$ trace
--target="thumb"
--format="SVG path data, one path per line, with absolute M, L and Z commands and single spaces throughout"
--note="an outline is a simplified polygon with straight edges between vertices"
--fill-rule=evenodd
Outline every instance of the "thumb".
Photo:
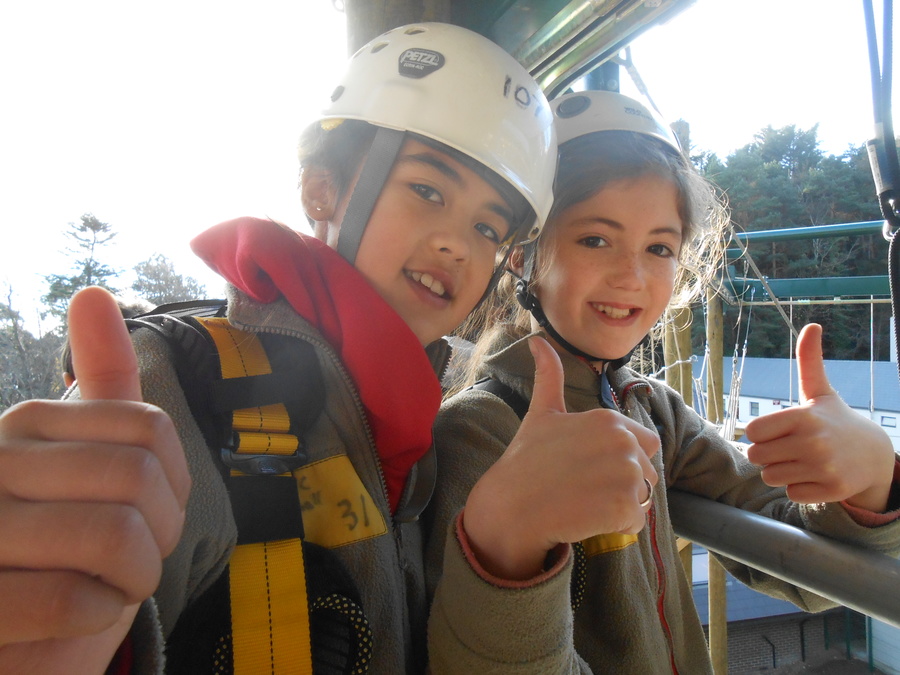
M 112 295 L 101 287 L 88 287 L 78 292 L 71 300 L 68 315 L 68 327 L 74 373 L 83 399 L 110 399 L 138 401 L 142 399 L 136 356 L 121 311 Z
M 808 324 L 803 328 L 798 337 L 796 352 L 798 367 L 799 391 L 802 403 L 820 396 L 831 395 L 835 393 L 830 384 L 825 371 L 822 349 L 822 327 L 818 324 Z
M 551 345 L 544 339 L 535 337 L 528 340 L 528 344 L 535 361 L 535 376 L 533 392 L 528 412 L 539 411 L 566 412 L 564 397 L 564 377 L 562 365 L 558 355 Z

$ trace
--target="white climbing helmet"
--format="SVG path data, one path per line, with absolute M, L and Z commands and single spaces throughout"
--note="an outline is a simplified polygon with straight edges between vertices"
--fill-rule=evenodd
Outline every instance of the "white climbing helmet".
M 533 240 L 539 233 L 553 203 L 552 185 L 556 168 L 556 144 L 552 113 L 546 97 L 524 67 L 494 42 L 468 29 L 443 23 L 420 23 L 395 28 L 377 37 L 355 53 L 319 120 L 340 119 L 362 120 L 381 127 L 412 132 L 443 143 L 486 166 L 508 182 L 535 211 L 535 221 L 521 225 L 520 240 Z
M 649 135 L 662 141 L 679 153 L 681 149 L 676 136 L 660 115 L 638 101 L 616 92 L 604 91 L 583 91 L 562 96 L 551 102 L 555 121 L 558 141 L 560 145 L 571 140 L 591 133 L 605 131 L 628 131 Z

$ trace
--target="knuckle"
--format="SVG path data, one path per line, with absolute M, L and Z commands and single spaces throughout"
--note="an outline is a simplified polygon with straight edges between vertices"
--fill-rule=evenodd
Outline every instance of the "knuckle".
M 147 524 L 142 515 L 136 508 L 128 505 L 117 505 L 105 510 L 102 524 L 97 530 L 98 536 L 94 543 L 98 557 L 106 562 L 107 566 L 120 565 L 136 554 L 143 553 L 146 549 L 146 540 L 149 535 Z
M 141 403 L 139 408 L 140 422 L 142 428 L 147 435 L 147 442 L 151 443 L 155 440 L 164 436 L 172 431 L 173 427 L 173 423 L 167 413 L 157 406 L 145 403 Z
M 159 484 L 161 473 L 161 469 L 158 459 L 152 453 L 141 448 L 128 448 L 114 453 L 110 459 L 111 464 L 110 473 L 119 484 L 125 493 L 136 497 Z
M 43 597 L 36 598 L 36 602 L 33 606 L 37 608 L 46 607 L 46 611 L 41 613 L 40 619 L 44 624 L 45 629 L 54 635 L 64 635 L 83 613 L 82 608 L 84 596 L 77 575 L 71 574 L 57 574 L 40 587 L 40 593 Z
M 53 402 L 40 399 L 31 399 L 17 404 L 7 409 L 0 418 L 0 436 L 13 435 L 19 430 L 34 426 L 34 421 L 47 418 L 44 416 L 51 412 L 47 409 Z

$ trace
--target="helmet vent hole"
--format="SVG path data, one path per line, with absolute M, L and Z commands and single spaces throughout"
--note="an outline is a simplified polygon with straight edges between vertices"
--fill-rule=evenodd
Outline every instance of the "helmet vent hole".
M 371 49 L 371 53 L 377 53 L 383 49 L 388 46 L 389 42 L 380 42 L 380 43 L 373 45 Z
M 345 90 L 343 86 L 337 86 L 331 95 L 331 101 L 334 102 L 338 100 L 341 96 Z
M 557 116 L 563 118 L 569 118 L 574 117 L 582 113 L 590 107 L 592 101 L 586 96 L 574 96 L 562 102 L 557 108 Z
M 410 35 L 416 35 L 425 32 L 425 30 L 421 28 L 416 27 L 405 30 L 405 34 Z

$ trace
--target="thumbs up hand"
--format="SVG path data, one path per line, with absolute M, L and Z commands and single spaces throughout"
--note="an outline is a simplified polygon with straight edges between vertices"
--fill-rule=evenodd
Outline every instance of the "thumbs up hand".
M 639 505 L 649 496 L 645 478 L 654 486 L 659 479 L 649 459 L 660 449 L 656 434 L 618 412 L 603 408 L 575 414 L 565 412 L 563 369 L 557 353 L 546 341 L 535 337 L 529 342 L 536 364 L 535 386 L 529 410 L 512 442 L 498 461 L 481 477 L 469 495 L 462 521 L 470 544 L 482 567 L 497 577 L 513 580 L 531 578 L 541 571 L 547 553 L 560 543 L 573 543 L 601 533 L 637 533 L 645 525 L 646 509 Z
M 821 342 L 822 326 L 809 323 L 800 333 L 796 349 L 801 405 L 753 419 L 747 426 L 746 435 L 753 444 L 748 451 L 749 460 L 762 467 L 762 478 L 769 485 L 775 487 L 786 486 L 789 499 L 798 503 L 816 503 L 845 501 L 854 506 L 877 512 L 885 511 L 892 481 L 895 456 L 890 439 L 875 423 L 851 409 L 832 388 L 825 373 Z
M 136 358 L 120 311 L 113 297 L 100 288 L 87 288 L 74 297 L 70 304 L 69 331 L 75 373 L 83 401 L 28 401 L 7 410 L 0 419 L 0 672 L 69 672 L 78 663 L 79 672 L 103 672 L 127 632 L 140 602 L 153 594 L 160 580 L 162 559 L 173 550 L 180 536 L 191 482 L 180 443 L 170 418 L 157 407 L 142 403 Z

